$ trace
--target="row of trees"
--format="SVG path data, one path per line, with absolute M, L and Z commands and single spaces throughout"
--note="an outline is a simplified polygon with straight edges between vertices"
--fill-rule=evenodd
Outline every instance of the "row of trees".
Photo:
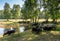
M 53 21 L 57 21 L 55 20 L 58 19 L 60 16 L 59 17 L 60 13 L 60 0 L 27 0 L 23 1 L 25 2 L 23 6 L 21 12 L 22 10 L 22 14 L 25 19 L 30 18 L 32 20 L 34 21 L 32 22 L 37 22 L 38 18 L 39 19 L 41 13 L 43 15 L 44 14 L 46 20 L 47 22 L 49 18 L 53 19 Z M 41 8 L 43 8 L 43 11 L 41 11 Z M 42 13 L 42 12 L 43 12 L 44 13 Z
M 44 8 L 46 14 L 50 14 L 52 19 L 54 20 L 52 21 L 56 21 L 57 17 L 58 18 L 60 14 L 60 0 L 55 0 L 57 1 L 53 0 L 43 0 L 43 4 Z M 47 18 L 48 20 L 48 17 Z
M 39 18 L 40 10 L 39 10 L 37 2 L 39 1 L 36 0 L 25 0 L 25 4 L 23 6 L 21 12 L 22 10 L 22 15 L 24 18 L 24 19 L 28 18 L 32 20 L 33 22 L 37 22 L 38 18 Z
M 10 8 L 10 5 L 8 3 L 5 3 L 5 5 L 4 5 L 4 10 L 3 10 L 3 13 L 1 17 L 6 19 L 17 19 L 17 18 L 30 19 L 32 20 L 32 22 L 37 22 L 41 16 L 44 17 L 48 21 L 49 18 L 53 19 L 53 21 L 56 21 L 56 19 L 60 18 L 60 0 L 56 0 L 56 1 L 55 0 L 24 0 L 24 4 L 23 7 L 21 9 L 19 5 L 14 4 L 12 9 Z M 41 11 L 42 8 L 44 9 Z M 41 15 L 44 15 L 44 16 Z M 3 16 L 3 17 L 2 16 Z M 45 16 L 45 17 L 44 17 Z
M 1 16 L 4 16 L 0 18 L 4 18 L 4 19 L 16 19 L 16 18 L 20 18 L 20 15 L 21 13 L 20 12 L 21 10 L 20 10 L 20 6 L 15 4 L 13 5 L 13 8 L 11 10 L 10 5 L 8 3 L 5 3 L 5 5 L 4 5 L 4 10 L 3 10 L 0 12 L 2 15 Z M 2 13 L 1 12 L 2 12 Z

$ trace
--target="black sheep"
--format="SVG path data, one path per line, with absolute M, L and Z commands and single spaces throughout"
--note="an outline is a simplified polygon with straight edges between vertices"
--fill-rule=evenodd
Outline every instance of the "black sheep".
M 38 26 L 38 23 L 32 23 L 32 26 Z
M 42 29 L 38 27 L 34 28 L 32 28 L 32 32 L 34 32 L 38 33 L 42 31 Z
M 35 32 L 36 30 L 36 28 L 32 28 L 32 32 Z
M 50 27 L 47 27 L 47 26 L 42 29 L 49 31 L 53 28 Z
M 16 30 L 11 30 L 6 32 L 2 35 L 4 36 L 8 34 L 9 35 L 16 32 L 14 31 Z
M 50 31 L 51 30 L 55 30 L 56 27 L 54 26 L 46 26 L 42 29 L 45 30 Z

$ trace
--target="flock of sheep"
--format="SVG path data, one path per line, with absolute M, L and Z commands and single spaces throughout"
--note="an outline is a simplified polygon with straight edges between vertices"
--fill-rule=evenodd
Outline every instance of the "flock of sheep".
M 44 30 L 47 31 L 55 30 L 56 29 L 56 25 L 54 24 L 48 24 L 40 23 L 42 24 L 37 23 L 33 23 L 32 26 L 32 32 L 34 32 L 38 33 L 44 31 Z M 14 30 L 9 30 L 6 32 L 4 32 L 3 36 L 4 36 L 8 34 L 9 35 L 16 32 L 16 30 L 12 29 Z
M 45 30 L 45 31 L 49 31 L 54 30 L 56 29 L 56 25 L 54 24 L 41 24 L 36 23 L 32 24 L 33 28 L 32 27 L 32 32 L 34 32 L 38 33 Z

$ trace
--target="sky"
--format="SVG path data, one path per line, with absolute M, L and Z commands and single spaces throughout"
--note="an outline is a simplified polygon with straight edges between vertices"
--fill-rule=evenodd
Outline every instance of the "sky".
M 4 9 L 4 6 L 6 2 L 9 3 L 10 7 L 12 8 L 14 4 L 19 4 L 21 8 L 23 6 L 24 2 L 23 0 L 0 0 L 0 10 Z

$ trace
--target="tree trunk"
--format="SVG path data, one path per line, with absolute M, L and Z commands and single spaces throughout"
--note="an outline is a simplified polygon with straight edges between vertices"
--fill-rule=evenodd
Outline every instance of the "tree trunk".
M 53 22 L 55 22 L 55 19 L 53 19 Z
M 48 23 L 48 19 L 46 19 L 46 23 Z
M 6 20 L 9 21 L 9 19 Z

